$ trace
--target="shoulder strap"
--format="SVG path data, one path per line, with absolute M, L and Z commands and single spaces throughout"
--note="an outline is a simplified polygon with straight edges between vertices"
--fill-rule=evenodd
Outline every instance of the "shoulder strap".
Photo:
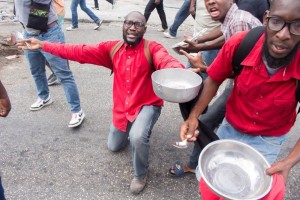
M 144 53 L 148 63 L 150 63 L 148 64 L 154 68 L 152 58 L 152 56 L 150 52 L 149 45 L 150 41 L 145 39 L 144 48 Z
M 121 40 L 115 44 L 110 51 L 110 57 L 112 61 L 113 59 L 113 58 L 116 52 L 120 49 L 124 42 L 125 41 Z
M 264 26 L 260 26 L 254 28 L 249 31 L 239 45 L 233 57 L 233 58 L 232 62 L 234 75 L 236 76 L 240 74 L 243 68 L 243 66 L 241 66 L 241 63 L 250 52 L 256 43 L 257 41 L 263 33 L 265 29 L 265 27 Z

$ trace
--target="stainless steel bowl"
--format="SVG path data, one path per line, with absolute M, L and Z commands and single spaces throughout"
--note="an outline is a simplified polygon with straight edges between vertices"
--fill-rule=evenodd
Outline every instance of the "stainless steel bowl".
M 262 198 L 270 191 L 273 182 L 272 176 L 266 175 L 265 170 L 271 166 L 266 159 L 259 152 L 249 145 L 237 141 L 229 140 L 219 140 L 211 143 L 204 148 L 200 154 L 198 163 L 201 176 L 210 189 L 217 195 L 226 199 L 255 200 Z
M 153 88 L 156 95 L 162 99 L 171 102 L 178 103 L 182 103 L 187 102 L 193 99 L 198 95 L 202 81 L 201 77 L 195 73 L 191 71 L 186 69 L 176 68 L 166 68 L 168 69 L 163 69 L 155 71 L 151 76 L 152 80 Z

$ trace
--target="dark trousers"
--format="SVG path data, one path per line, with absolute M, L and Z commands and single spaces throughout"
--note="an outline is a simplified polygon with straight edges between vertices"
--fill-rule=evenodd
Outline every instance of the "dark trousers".
M 166 22 L 166 17 L 163 4 L 163 0 L 160 1 L 160 4 L 156 5 L 155 2 L 155 0 L 149 0 L 148 4 L 146 6 L 144 13 L 144 15 L 146 19 L 147 22 L 150 16 L 152 11 L 156 8 L 162 24 L 162 28 L 164 29 L 168 29 L 167 20 Z
M 99 8 L 98 0 L 94 0 L 94 2 L 95 8 Z
M 4 190 L 2 185 L 1 178 L 0 176 L 0 200 L 5 200 Z

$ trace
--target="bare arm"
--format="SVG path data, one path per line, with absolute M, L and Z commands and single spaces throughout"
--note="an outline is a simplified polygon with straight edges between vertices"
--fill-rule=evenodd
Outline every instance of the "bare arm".
M 205 50 L 209 50 L 220 49 L 223 45 L 225 43 L 225 39 L 223 35 L 213 40 L 204 42 L 202 43 L 192 42 L 187 40 L 183 41 L 187 43 L 187 45 L 182 46 L 178 47 L 178 51 L 183 50 L 189 52 L 197 53 L 197 52 Z
M 223 34 L 221 31 L 221 26 L 219 26 L 217 27 L 207 34 L 204 35 L 199 37 L 198 39 L 197 37 L 197 43 L 202 43 L 204 42 L 213 40 L 218 38 L 224 35 Z
M 0 82 L 0 116 L 2 117 L 6 117 L 9 113 L 11 109 L 11 106 L 9 98 L 5 88 L 4 87 L 1 81 Z
M 289 154 L 284 160 L 276 162 L 268 169 L 267 170 L 267 174 L 271 175 L 272 174 L 277 173 L 281 174 L 284 178 L 285 182 L 287 181 L 289 173 L 293 166 L 295 166 L 300 160 L 300 140 L 299 138 L 297 142 L 295 145 L 292 150 Z
M 190 7 L 189 11 L 192 16 L 195 16 L 196 12 L 195 7 L 195 1 L 197 0 L 191 0 L 190 3 Z
M 220 25 L 213 30 L 207 34 L 204 35 L 199 37 L 195 42 L 193 42 L 186 40 L 184 42 L 188 43 L 182 47 L 178 47 L 178 52 L 181 48 L 182 49 L 188 52 L 194 52 L 196 53 L 203 50 L 210 50 L 219 49 L 223 46 L 225 42 L 225 38 L 221 31 Z
M 213 80 L 209 77 L 205 80 L 203 90 L 196 104 L 193 108 L 187 120 L 181 125 L 180 132 L 180 136 L 181 140 L 187 139 L 187 135 L 192 135 L 194 136 L 190 139 L 192 140 L 196 140 L 194 133 L 198 126 L 198 118 L 202 113 L 208 105 L 216 93 L 218 89 L 220 84 L 219 84 Z

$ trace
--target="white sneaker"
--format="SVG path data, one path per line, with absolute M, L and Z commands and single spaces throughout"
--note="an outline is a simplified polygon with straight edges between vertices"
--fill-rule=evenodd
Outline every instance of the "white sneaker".
M 171 33 L 167 32 L 163 32 L 163 33 L 166 38 L 175 39 L 176 37 L 169 34 Z
M 36 100 L 36 102 L 31 105 L 30 110 L 35 111 L 42 109 L 43 107 L 52 103 L 53 103 L 53 101 L 51 97 L 50 98 L 50 94 L 49 97 L 45 100 L 43 100 L 39 98 Z
M 79 112 L 75 113 L 72 114 L 72 116 L 71 120 L 68 125 L 68 127 L 69 127 L 73 128 L 78 126 L 81 125 L 81 124 L 83 121 L 85 117 L 85 115 L 83 111 L 81 109 Z
M 98 30 L 102 24 L 103 22 L 103 20 L 100 20 L 99 23 L 96 23 L 96 26 L 92 29 L 97 30 Z
M 71 26 L 66 28 L 67 31 L 71 31 L 78 30 L 78 27 L 75 27 Z

